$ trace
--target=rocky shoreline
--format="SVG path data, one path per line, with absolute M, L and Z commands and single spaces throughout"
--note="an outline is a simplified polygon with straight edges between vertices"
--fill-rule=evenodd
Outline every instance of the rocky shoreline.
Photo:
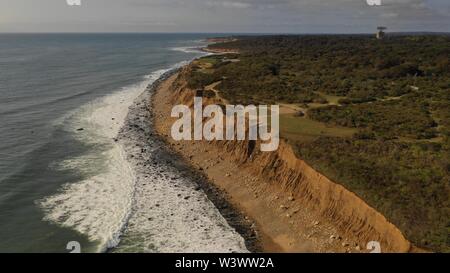
M 187 87 L 187 79 L 191 66 L 185 66 L 178 74 L 171 77 L 161 84 L 153 96 L 155 102 L 150 109 L 158 116 L 153 120 L 156 131 L 167 143 L 169 147 L 206 176 L 210 182 L 228 194 L 230 203 L 248 216 L 257 228 L 262 249 L 267 252 L 368 252 L 367 243 L 371 241 L 379 241 L 383 252 L 412 252 L 412 246 L 395 226 L 388 222 L 384 216 L 369 206 L 356 195 L 319 173 L 295 155 L 289 145 L 283 142 L 275 153 L 262 153 L 247 141 L 175 141 L 170 137 L 171 127 L 176 120 L 170 117 L 170 109 L 177 104 L 192 105 L 196 91 Z
M 165 202 L 155 203 L 153 207 L 146 208 L 141 205 L 138 200 L 148 199 L 151 191 L 155 191 L 159 188 L 154 182 L 167 181 L 171 183 L 170 187 L 180 188 L 187 187 L 187 192 L 196 192 L 192 194 L 178 194 L 179 202 L 188 202 L 194 198 L 201 199 L 204 194 L 214 205 L 229 225 L 244 238 L 246 249 L 252 252 L 257 252 L 261 251 L 259 244 L 257 233 L 249 220 L 228 202 L 226 194 L 213 185 L 199 170 L 194 169 L 178 155 L 171 151 L 167 144 L 155 131 L 153 124 L 155 117 L 151 110 L 151 102 L 154 93 L 163 82 L 180 70 L 174 69 L 163 74 L 159 79 L 154 82 L 138 97 L 130 108 L 124 125 L 115 141 L 124 147 L 127 159 L 133 166 L 136 178 L 136 190 L 133 210 L 128 223 L 124 228 L 119 246 L 113 251 L 122 252 L 133 250 L 130 246 L 141 248 L 131 241 L 136 240 L 136 230 L 138 225 L 146 225 L 142 221 L 143 217 L 136 217 L 136 213 L 152 215 L 152 210 L 158 212 Z M 233 249 L 227 249 L 231 252 L 243 251 L 237 247 Z M 145 218 L 150 222 L 159 220 L 149 217 Z M 174 248 L 175 253 L 184 250 L 179 248 Z M 133 217 L 140 218 L 140 221 L 134 220 Z M 158 219 L 162 221 L 171 221 L 168 219 Z M 171 170 L 168 175 L 165 169 Z M 135 211 L 137 206 L 140 212 Z M 198 220 L 194 216 L 193 221 Z M 187 251 L 193 251 L 189 247 Z M 222 247 L 218 251 L 224 251 Z M 153 251 L 152 248 L 146 251 Z M 153 250 L 160 251 L 160 249 Z

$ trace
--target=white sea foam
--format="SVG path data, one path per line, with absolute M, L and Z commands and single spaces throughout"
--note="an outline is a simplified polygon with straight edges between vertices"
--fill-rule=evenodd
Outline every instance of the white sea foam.
M 65 185 L 59 194 L 46 198 L 41 204 L 47 213 L 45 219 L 74 229 L 88 236 L 91 240 L 99 242 L 100 251 L 117 244 L 121 230 L 126 221 L 130 211 L 134 187 L 134 176 L 130 166 L 123 155 L 123 149 L 112 140 L 120 128 L 126 116 L 128 106 L 132 103 L 135 97 L 141 92 L 145 82 L 94 102 L 82 107 L 70 129 L 75 131 L 78 126 L 84 129 L 75 136 L 86 143 L 104 145 L 102 149 L 93 149 L 89 154 L 67 160 L 60 164 L 60 168 L 74 169 L 89 177 L 81 181 Z
M 244 239 L 231 227 L 202 190 L 197 185 L 195 180 L 200 178 L 191 175 L 178 160 L 164 148 L 164 143 L 152 137 L 152 129 L 149 125 L 150 119 L 147 102 L 149 93 L 142 95 L 130 109 L 128 122 L 119 135 L 120 142 L 123 143 L 136 176 L 136 182 L 135 201 L 133 205 L 133 213 L 123 234 L 122 241 L 114 251 L 121 252 L 168 252 L 172 253 L 193 252 L 199 253 L 210 252 L 247 252 Z
M 70 159 L 58 164 L 58 168 L 78 170 L 85 178 L 81 181 L 64 185 L 57 194 L 41 200 L 40 204 L 46 213 L 45 220 L 70 228 L 88 236 L 90 240 L 98 242 L 97 252 L 116 247 L 115 252 L 247 252 L 244 239 L 230 226 L 203 192 L 197 189 L 194 181 L 184 177 L 180 171 L 165 162 L 171 158 L 161 158 L 161 144 L 149 139 L 145 142 L 145 136 L 121 131 L 130 129 L 124 125 L 128 115 L 134 111 L 137 115 L 130 117 L 143 123 L 142 129 L 146 123 L 140 114 L 143 110 L 136 111 L 136 106 L 134 102 L 149 84 L 161 76 L 166 70 L 160 70 L 146 77 L 144 81 L 81 107 L 71 118 L 68 130 L 72 131 L 79 140 L 95 147 L 91 152 L 80 157 Z M 120 134 L 126 135 L 118 141 L 113 140 Z M 140 153 L 143 146 L 150 152 Z M 188 62 L 181 62 L 174 67 L 180 67 Z M 149 160 L 158 163 L 149 165 Z
M 191 178 L 183 177 L 175 170 L 163 164 L 158 167 L 146 167 L 146 170 L 137 170 L 141 175 L 136 188 L 136 201 L 134 205 L 134 212 L 129 221 L 127 229 L 124 234 L 124 238 L 116 251 L 120 252 L 181 253 L 187 252 L 191 253 L 242 252 L 247 252 L 244 239 L 228 224 L 217 209 L 206 196 L 204 192 L 195 189 L 194 184 Z
M 194 53 L 202 53 L 201 49 L 199 48 L 201 47 L 175 47 L 171 48 L 171 50 L 178 51 L 191 54 Z
M 72 114 L 67 130 L 75 132 L 75 137 L 85 143 L 93 145 L 91 152 L 79 157 L 66 160 L 56 165 L 61 169 L 75 169 L 87 178 L 81 181 L 64 185 L 58 194 L 44 199 L 39 203 L 46 212 L 45 220 L 57 223 L 63 226 L 68 227 L 88 236 L 91 240 L 99 243 L 98 252 L 116 246 L 119 241 L 120 234 L 130 215 L 134 192 L 134 185 L 135 181 L 133 171 L 125 156 L 123 147 L 114 140 L 124 123 L 129 107 L 133 102 L 145 89 L 151 83 L 161 76 L 166 70 L 159 70 L 147 76 L 142 82 L 122 89 L 112 94 L 85 105 Z M 82 127 L 83 131 L 76 131 Z

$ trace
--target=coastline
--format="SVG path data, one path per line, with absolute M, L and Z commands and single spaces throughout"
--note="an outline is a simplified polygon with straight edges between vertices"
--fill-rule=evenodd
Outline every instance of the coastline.
M 282 206 L 289 199 L 280 189 L 272 188 L 273 192 L 266 192 L 267 189 L 258 188 L 255 184 L 260 183 L 260 178 L 254 180 L 249 177 L 250 171 L 246 169 L 242 169 L 217 148 L 202 141 L 175 142 L 170 137 L 170 126 L 173 121 L 169 116 L 172 105 L 169 88 L 179 74 L 175 74 L 164 80 L 161 85 L 156 88 L 151 101 L 151 108 L 153 112 L 153 121 L 156 131 L 172 151 L 187 162 L 191 168 L 200 172 L 208 179 L 208 184 L 226 193 L 227 201 L 229 203 L 244 215 L 255 229 L 261 250 L 267 252 L 346 252 L 339 245 L 331 246 L 329 242 L 330 235 L 338 233 L 331 226 L 315 224 L 315 219 L 302 220 L 306 223 L 302 226 L 307 226 L 306 222 L 312 223 L 315 231 L 300 230 L 296 229 L 293 221 L 292 216 L 301 216 L 295 218 L 308 218 L 307 213 L 303 213 L 299 210 L 293 215 L 288 217 Z M 247 184 L 246 188 L 240 188 L 241 184 Z M 264 196 L 271 200 L 269 205 L 267 198 L 258 198 Z M 314 236 L 309 233 L 314 233 Z
M 105 252 L 119 244 L 121 234 L 130 216 L 135 181 L 131 164 L 127 161 L 123 145 L 115 140 L 125 123 L 130 107 L 136 99 L 159 74 L 156 70 L 155 73 L 144 76 L 142 80 L 136 83 L 122 87 L 105 96 L 99 97 L 82 105 L 60 119 L 65 132 L 72 133 L 72 137 L 81 144 L 98 146 L 88 150 L 80 155 L 66 158 L 61 161 L 55 161 L 53 168 L 57 170 L 75 170 L 84 174 L 73 183 L 61 185 L 55 193 L 47 195 L 36 202 L 44 212 L 44 221 L 75 230 L 90 239 L 91 245 L 83 243 L 86 252 Z M 98 171 L 91 171 L 88 166 L 98 166 Z
M 328 223 L 321 223 L 306 211 L 298 207 L 289 208 L 291 202 L 282 189 L 262 183 L 263 178 L 254 176 L 249 168 L 242 168 L 218 148 L 202 141 L 175 142 L 169 137 L 170 127 L 173 121 L 169 116 L 172 105 L 169 90 L 170 86 L 178 75 L 176 73 L 161 83 L 155 91 L 151 99 L 151 107 L 155 129 L 158 134 L 177 156 L 182 158 L 191 168 L 200 172 L 208 179 L 207 183 L 213 187 L 218 188 L 225 193 L 227 202 L 237 209 L 250 224 L 254 227 L 260 247 L 263 252 L 346 252 L 350 243 L 344 243 L 340 240 L 329 240 L 334 236 L 339 237 L 337 231 Z
M 212 34 L 184 34 L 147 36 L 114 35 L 101 40 L 79 34 L 69 69 L 60 69 L 64 64 L 60 48 L 65 48 L 68 37 L 58 37 L 59 44 L 42 59 L 43 63 L 51 62 L 57 76 L 51 79 L 39 73 L 31 73 L 23 88 L 17 88 L 28 72 L 12 65 L 29 53 L 25 48 L 6 61 L 12 67 L 10 87 L 17 92 L 14 103 L 7 103 L 4 141 L 5 161 L 4 189 L 7 214 L 1 227 L 4 251 L 66 252 L 66 241 L 79 242 L 83 253 L 133 253 L 376 253 L 377 243 L 382 253 L 410 253 L 439 251 L 447 248 L 445 227 L 447 194 L 445 181 L 449 178 L 446 168 L 447 143 L 445 117 L 449 112 L 445 105 L 445 70 L 440 64 L 445 38 L 419 37 L 429 47 L 418 55 L 402 55 L 418 44 L 414 36 L 388 40 L 393 52 L 401 55 L 389 68 L 376 61 L 367 63 L 365 50 L 370 49 L 375 60 L 386 46 L 370 37 L 276 35 L 238 36 L 236 44 L 225 44 L 235 38 L 198 38 Z M 176 104 L 194 112 L 195 97 L 201 97 L 203 107 L 217 105 L 225 112 L 230 104 L 280 105 L 279 144 L 273 152 L 262 152 L 262 140 L 241 140 L 207 140 L 211 117 L 202 117 L 203 140 L 175 141 L 171 128 L 180 117 L 170 117 Z M 90 50 L 92 62 L 76 62 L 85 57 L 86 48 Z M 417 82 L 409 84 L 411 74 L 417 67 Z M 369 89 L 359 88 L 367 77 L 371 78 Z M 23 60 L 26 67 L 36 68 L 33 60 Z M 50 44 L 30 42 L 37 49 Z M 333 77 L 319 77 L 324 69 Z M 335 78 L 347 79 L 335 87 Z M 434 87 L 422 94 L 428 83 Z M 317 56 L 316 50 L 331 53 Z M 355 57 L 347 60 L 349 49 Z M 38 100 L 31 99 L 36 92 L 40 94 Z M 362 77 L 347 77 L 350 72 Z M 17 48 L 17 42 L 13 41 L 11 49 Z M 406 111 L 412 115 L 401 116 Z
M 207 177 L 209 182 L 227 193 L 228 201 L 248 218 L 256 228 L 263 252 L 314 252 L 362 253 L 371 251 L 366 244 L 370 241 L 380 241 L 383 252 L 404 252 L 417 251 L 396 227 L 386 220 L 384 216 L 369 206 L 360 198 L 340 185 L 330 180 L 296 157 L 287 143 L 280 143 L 280 149 L 274 153 L 255 153 L 249 150 L 249 143 L 243 142 L 174 141 L 170 136 L 171 126 L 176 119 L 170 117 L 171 107 L 176 104 L 191 105 L 195 90 L 185 90 L 186 80 L 183 75 L 191 67 L 187 65 L 176 74 L 167 79 L 161 84 L 152 97 L 153 120 L 156 131 L 172 150 L 190 164 L 191 168 L 199 170 Z
M 260 252 L 260 247 L 253 228 L 249 222 L 242 214 L 228 203 L 225 194 L 206 180 L 205 176 L 200 172 L 190 168 L 183 159 L 169 149 L 164 142 L 154 131 L 153 121 L 154 117 L 151 107 L 147 104 L 152 100 L 154 91 L 169 78 L 177 73 L 180 68 L 175 68 L 166 72 L 158 79 L 149 85 L 145 91 L 136 99 L 130 109 L 124 125 L 115 141 L 119 142 L 124 148 L 128 161 L 133 167 L 136 177 L 136 191 L 133 203 L 134 210 L 127 224 L 124 228 L 121 237 L 121 241 L 117 248 L 109 249 L 110 252 L 129 252 L 143 247 L 145 252 L 231 252 Z M 211 218 L 220 228 L 214 228 L 214 223 L 207 226 L 210 221 L 206 221 L 206 225 L 200 224 L 207 232 L 212 232 L 211 229 L 216 229 L 217 236 L 205 239 L 203 246 L 200 239 L 184 247 L 172 241 L 172 247 L 149 249 L 144 246 L 135 245 L 136 237 L 146 235 L 137 235 L 137 226 L 147 226 L 151 225 L 142 221 L 152 222 L 157 221 L 158 216 L 152 216 L 152 211 L 159 211 L 164 218 L 164 212 L 159 210 L 164 206 L 168 207 L 165 212 L 172 212 L 169 217 L 176 217 L 175 210 L 181 207 L 192 212 L 186 212 L 186 217 L 193 216 L 192 223 L 197 222 L 203 217 Z M 155 182 L 164 184 L 168 181 L 178 190 L 183 187 L 189 188 L 177 194 L 176 201 L 170 200 L 169 196 L 161 196 L 162 200 L 153 207 L 146 207 L 150 197 L 148 192 L 156 192 L 160 190 Z M 208 205 L 205 212 L 199 211 L 195 212 L 189 204 L 202 203 L 212 203 L 215 209 L 219 211 L 221 216 L 226 222 L 222 223 Z M 194 227 L 191 233 L 184 237 L 191 237 L 196 232 L 204 237 L 203 231 L 196 231 Z M 147 228 L 147 233 L 156 232 L 151 228 Z M 239 244 L 238 234 L 244 242 Z M 170 222 L 170 219 L 159 219 L 161 221 Z M 185 226 L 191 223 L 185 223 L 186 219 L 183 219 Z M 200 200 L 205 195 L 207 200 Z M 187 203 L 182 205 L 177 202 Z M 234 246 L 227 249 L 228 245 Z M 211 240 L 207 246 L 207 240 Z M 213 240 L 217 245 L 212 244 Z

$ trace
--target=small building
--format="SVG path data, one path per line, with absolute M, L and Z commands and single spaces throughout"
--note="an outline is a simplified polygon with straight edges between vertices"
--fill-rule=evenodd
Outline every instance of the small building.
M 388 28 L 381 26 L 380 26 L 376 29 L 378 29 L 378 32 L 376 34 L 376 38 L 380 40 L 385 38 L 385 32 L 382 30 L 386 30 Z

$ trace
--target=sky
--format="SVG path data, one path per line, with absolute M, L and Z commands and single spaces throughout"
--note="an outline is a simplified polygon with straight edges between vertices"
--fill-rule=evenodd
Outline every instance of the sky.
M 164 32 L 227 33 L 369 33 L 374 31 L 378 25 L 387 26 L 389 31 L 421 31 L 450 32 L 450 0 L 381 0 L 382 6 L 369 6 L 366 0 L 203 0 L 81 0 L 81 6 L 69 6 L 66 0 L 0 0 L 0 32 Z

